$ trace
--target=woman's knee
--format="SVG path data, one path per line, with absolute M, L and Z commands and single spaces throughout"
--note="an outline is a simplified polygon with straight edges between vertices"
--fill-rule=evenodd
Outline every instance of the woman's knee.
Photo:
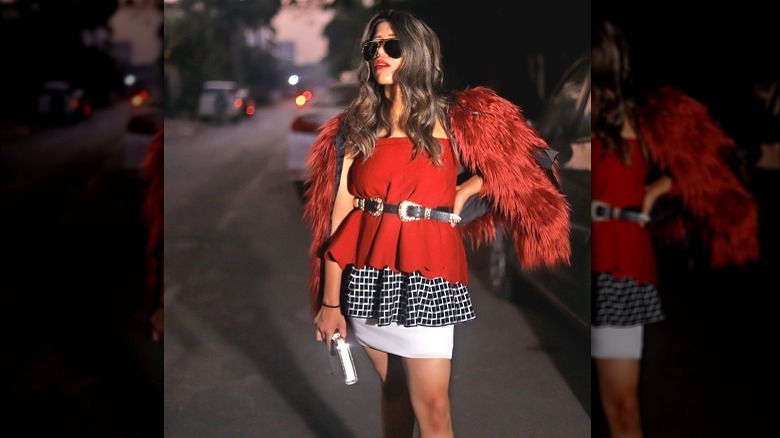
M 614 402 L 615 409 L 621 417 L 627 418 L 631 418 L 637 416 L 639 412 L 639 402 L 636 396 L 631 396 L 627 395 L 627 396 L 617 398 Z
M 418 424 L 421 432 L 421 436 L 451 436 L 452 428 L 452 422 L 449 401 L 445 398 L 428 399 L 421 408 L 414 409 Z
M 616 430 L 625 431 L 630 431 L 637 430 L 640 426 L 640 410 L 638 398 L 630 395 L 614 398 L 604 405 L 607 414 Z
M 439 423 L 449 423 L 451 413 L 450 412 L 450 402 L 447 394 L 430 394 L 417 402 L 418 410 L 418 416 L 424 417 L 434 424 Z

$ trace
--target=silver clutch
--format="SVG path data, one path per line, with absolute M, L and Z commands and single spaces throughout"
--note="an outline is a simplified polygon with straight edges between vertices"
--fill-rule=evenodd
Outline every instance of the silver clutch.
M 329 354 L 331 361 L 331 366 L 334 373 L 343 376 L 345 384 L 351 385 L 357 382 L 357 374 L 355 364 L 351 353 L 349 344 L 341 337 L 339 333 L 334 333 L 331 339 L 331 348 Z

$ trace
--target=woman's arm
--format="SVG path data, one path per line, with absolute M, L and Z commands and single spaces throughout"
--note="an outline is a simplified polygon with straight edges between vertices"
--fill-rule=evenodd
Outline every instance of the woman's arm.
M 341 312 L 340 305 L 341 285 L 343 269 L 336 262 L 326 258 L 324 272 L 323 304 L 315 318 L 315 323 L 317 327 L 316 339 L 320 341 L 325 340 L 330 348 L 330 338 L 337 330 L 346 340 L 346 320 Z M 349 212 L 353 209 L 353 197 L 348 190 L 347 176 L 353 160 L 351 157 L 345 156 L 341 173 L 339 186 L 331 216 L 331 235 L 333 235 Z
M 667 175 L 663 175 L 645 187 L 645 195 L 642 208 L 642 212 L 649 215 L 657 199 L 670 191 L 673 181 L 671 177 Z
M 467 200 L 473 195 L 477 194 L 481 189 L 483 185 L 483 180 L 481 176 L 477 175 L 473 175 L 462 183 L 456 187 L 456 194 L 453 209 L 453 213 L 460 215 Z

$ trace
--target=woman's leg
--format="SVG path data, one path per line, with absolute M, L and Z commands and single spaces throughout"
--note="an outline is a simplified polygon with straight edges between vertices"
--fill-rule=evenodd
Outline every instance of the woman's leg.
M 451 369 L 451 361 L 447 359 L 432 359 L 404 358 L 403 362 L 406 373 L 411 402 L 417 422 L 421 438 L 442 438 L 453 437 L 449 395 L 449 385 Z
M 631 358 L 623 359 L 616 359 L 596 358 L 595 361 L 602 404 L 610 432 L 610 438 L 641 438 L 642 434 L 638 393 L 638 385 L 640 374 L 640 360 Z
M 642 433 L 638 392 L 640 373 L 640 363 L 643 346 L 643 325 L 619 327 L 604 326 L 591 328 L 591 352 L 595 363 L 602 405 L 610 433 L 610 438 L 637 438 L 642 437 Z
M 369 347 L 364 347 L 367 353 L 379 375 L 382 384 L 381 391 L 381 405 L 383 438 L 411 438 L 414 432 L 415 418 L 411 403 L 407 386 L 407 382 L 401 358 Z

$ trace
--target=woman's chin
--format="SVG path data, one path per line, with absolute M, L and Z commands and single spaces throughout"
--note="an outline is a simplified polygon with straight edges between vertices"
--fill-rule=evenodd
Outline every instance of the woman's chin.
M 393 78 L 392 74 L 388 73 L 381 73 L 381 72 L 375 75 L 375 77 L 376 81 L 381 85 L 392 85 L 394 81 L 393 82 Z

